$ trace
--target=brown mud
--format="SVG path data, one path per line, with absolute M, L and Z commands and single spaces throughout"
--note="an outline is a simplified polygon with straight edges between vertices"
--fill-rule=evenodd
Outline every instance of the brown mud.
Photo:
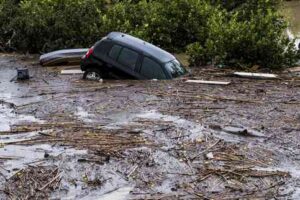
M 213 68 L 193 69 L 193 78 L 209 80 L 230 81 L 231 85 L 223 86 L 185 83 L 184 80 L 158 81 L 107 80 L 102 83 L 81 80 L 81 75 L 60 75 L 60 70 L 71 67 L 58 67 L 44 68 L 39 65 L 35 56 L 7 55 L 1 53 L 0 58 L 0 132 L 0 199 L 37 199 L 41 198 L 52 199 L 300 199 L 300 147 L 300 78 L 292 74 L 282 73 L 279 80 L 265 80 L 245 79 L 227 76 L 233 71 Z M 16 73 L 15 67 L 29 67 L 31 77 L 30 81 L 16 81 L 12 80 Z

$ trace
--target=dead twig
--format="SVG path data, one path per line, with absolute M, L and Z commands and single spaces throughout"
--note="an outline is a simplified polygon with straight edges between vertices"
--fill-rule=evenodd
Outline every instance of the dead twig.
M 223 140 L 219 140 L 212 145 L 206 149 L 195 156 L 191 159 L 192 161 L 199 157 L 200 156 L 207 152 L 211 149 L 213 148 L 221 142 Z
M 50 181 L 41 188 L 38 190 L 42 191 L 50 185 L 55 181 L 61 177 L 61 174 L 59 174 L 56 176 Z

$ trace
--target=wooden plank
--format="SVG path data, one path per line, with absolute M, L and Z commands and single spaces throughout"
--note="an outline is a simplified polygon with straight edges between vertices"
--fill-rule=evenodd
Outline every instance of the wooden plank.
M 235 72 L 234 75 L 237 76 L 246 78 L 250 78 L 265 79 L 274 79 L 278 78 L 278 75 L 274 74 L 262 73 L 256 73 L 240 72 Z
M 295 68 L 291 68 L 287 69 L 287 71 L 292 72 L 300 72 L 300 67 L 293 67 Z
M 187 80 L 186 83 L 193 83 L 204 84 L 219 85 L 228 85 L 232 82 L 215 81 L 211 81 L 199 80 Z
M 72 75 L 79 74 L 83 74 L 84 72 L 80 70 L 62 70 L 61 73 L 63 75 Z

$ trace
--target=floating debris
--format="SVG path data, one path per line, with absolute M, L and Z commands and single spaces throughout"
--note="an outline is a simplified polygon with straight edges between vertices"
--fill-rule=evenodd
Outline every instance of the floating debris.
M 265 79 L 274 79 L 278 78 L 278 75 L 274 74 L 260 73 L 255 73 L 239 72 L 235 72 L 234 75 L 237 76 L 247 78 Z
M 228 85 L 232 82 L 217 81 L 212 81 L 198 80 L 187 80 L 186 83 L 196 83 L 203 84 L 218 85 Z
M 62 175 L 57 167 L 49 167 L 37 166 L 35 167 L 28 167 L 27 169 L 23 169 L 19 171 L 13 176 L 9 178 L 5 185 L 4 191 L 10 199 L 21 199 L 25 200 L 36 199 L 49 199 L 51 192 L 59 188 Z

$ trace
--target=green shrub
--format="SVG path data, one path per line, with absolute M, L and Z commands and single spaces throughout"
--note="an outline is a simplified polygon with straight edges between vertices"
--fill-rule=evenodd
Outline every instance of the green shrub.
M 103 28 L 107 34 L 108 32 L 115 31 L 124 32 L 130 34 L 141 37 L 145 39 L 146 24 L 147 18 L 154 9 L 154 5 L 150 4 L 145 1 L 142 1 L 133 3 L 129 0 L 123 1 L 110 6 L 107 12 L 103 17 Z
M 1 49 L 7 48 L 11 48 L 12 46 L 12 44 L 11 43 L 16 35 L 14 32 L 13 28 L 11 26 L 11 22 L 17 15 L 18 5 L 20 1 L 18 0 L 0 0 L 0 45 Z
M 204 1 L 198 0 L 165 0 L 158 4 L 155 8 L 154 12 L 152 12 L 147 21 L 147 25 L 148 25 L 146 33 L 147 37 L 152 43 L 158 44 L 167 49 L 175 51 L 182 51 L 187 45 L 196 41 L 202 41 L 206 38 L 208 33 L 207 30 L 208 25 L 207 21 L 215 10 L 210 4 Z
M 236 1 L 230 0 L 226 1 L 220 0 L 142 0 L 76 0 L 0 0 L 0 47 L 14 48 L 20 51 L 43 52 L 64 48 L 83 47 L 88 47 L 111 31 L 121 31 L 144 39 L 169 51 L 178 52 L 186 51 L 190 56 L 192 65 L 197 66 L 212 64 L 217 64 L 246 67 L 256 65 L 272 68 L 294 65 L 297 57 L 293 42 L 288 39 L 285 33 L 287 26 L 282 17 L 277 13 L 281 0 L 240 0 Z
M 109 9 L 105 19 L 104 28 L 108 30 L 121 31 L 135 35 L 164 48 L 173 51 L 183 51 L 188 44 L 200 40 L 204 40 L 207 35 L 207 26 L 208 28 L 207 20 L 214 11 L 216 9 L 204 0 L 175 0 L 153 1 L 140 0 L 133 3 L 129 0 L 125 0 L 115 4 Z
M 24 0 L 20 2 L 18 10 L 18 15 L 9 22 L 10 26 L 16 36 L 13 41 L 13 46 L 20 50 L 33 52 L 42 51 L 46 51 L 54 49 L 63 48 L 90 46 L 104 34 L 101 30 L 102 23 L 101 18 L 105 7 L 104 1 L 94 0 L 84 0 L 86 1 L 78 0 Z
M 282 3 L 282 0 L 210 0 L 210 2 L 214 5 L 219 5 L 229 11 L 235 11 L 237 10 L 242 11 L 243 9 L 243 13 L 245 14 L 245 16 L 249 13 L 258 9 L 265 8 L 275 10 L 277 10 L 279 5 Z
M 188 46 L 188 50 L 187 51 L 190 56 L 191 64 L 196 66 L 209 63 L 225 65 L 235 67 L 253 67 L 251 66 L 256 65 L 273 69 L 277 69 L 282 67 L 291 66 L 299 59 L 299 55 L 298 55 L 294 45 L 294 41 L 290 41 L 286 34 L 287 25 L 279 14 L 275 10 L 263 8 L 256 8 L 255 12 L 247 11 L 249 15 L 244 16 L 244 10 L 236 11 L 232 13 L 224 12 L 216 17 L 209 18 L 209 35 L 204 44 L 197 42 Z

